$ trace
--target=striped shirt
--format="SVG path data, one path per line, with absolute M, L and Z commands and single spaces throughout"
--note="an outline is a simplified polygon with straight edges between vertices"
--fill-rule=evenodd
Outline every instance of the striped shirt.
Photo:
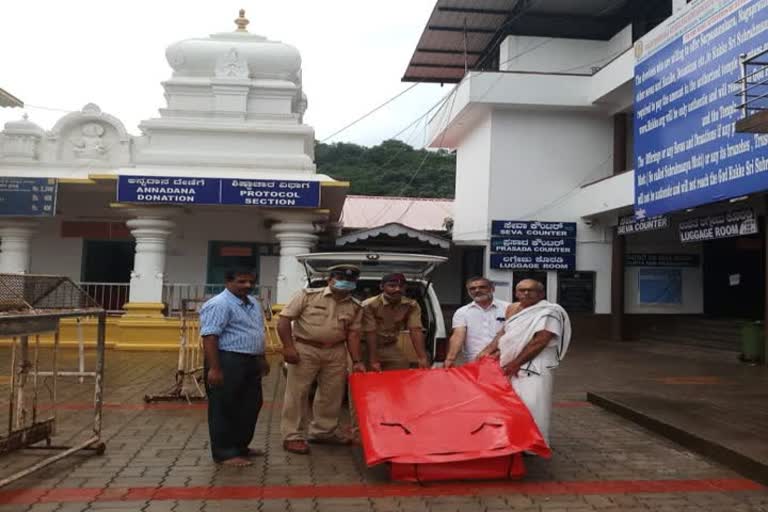
M 259 302 L 248 295 L 247 304 L 228 290 L 224 291 L 207 301 L 200 310 L 200 336 L 218 335 L 218 349 L 224 351 L 251 354 L 263 354 L 265 349 L 264 338 L 264 319 Z

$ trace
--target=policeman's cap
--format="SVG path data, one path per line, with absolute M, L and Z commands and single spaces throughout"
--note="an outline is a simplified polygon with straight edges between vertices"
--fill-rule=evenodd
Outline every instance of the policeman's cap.
M 381 280 L 381 285 L 386 284 L 392 282 L 397 282 L 403 285 L 406 284 L 406 280 L 405 276 L 401 273 L 391 273 L 383 276 Z
M 340 264 L 329 267 L 328 270 L 330 277 L 341 277 L 341 278 L 354 280 L 358 279 L 360 274 L 360 270 L 357 266 L 349 264 Z

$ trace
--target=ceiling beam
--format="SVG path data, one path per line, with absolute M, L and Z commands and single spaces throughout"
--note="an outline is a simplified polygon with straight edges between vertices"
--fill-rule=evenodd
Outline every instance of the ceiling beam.
M 404 82 L 416 82 L 433 83 L 446 84 L 457 83 L 461 82 L 463 76 L 463 72 L 461 76 L 441 78 L 433 77 L 423 77 L 411 76 L 407 75 L 403 76 L 401 80 Z
M 507 16 L 510 12 L 509 10 L 497 9 L 476 8 L 460 7 L 438 7 L 438 11 L 443 12 L 461 13 L 476 14 L 499 15 Z
M 604 17 L 582 16 L 571 16 L 529 13 L 516 20 L 509 25 L 508 31 L 517 35 L 530 35 L 548 37 L 597 39 L 610 39 L 616 32 L 618 27 L 631 24 L 631 19 L 617 16 Z
M 438 31 L 455 32 L 464 33 L 462 32 L 470 33 L 474 33 L 495 34 L 498 30 L 491 28 L 475 28 L 459 26 L 428 25 L 427 30 Z
M 410 62 L 409 67 L 431 68 L 448 69 L 465 69 L 465 65 L 453 64 L 446 64 L 428 63 Z
M 455 55 L 462 55 L 466 54 L 463 50 L 443 49 L 421 48 L 416 48 L 415 52 L 428 53 L 440 54 Z M 481 51 L 471 51 L 469 50 L 465 52 L 467 55 L 481 55 Z

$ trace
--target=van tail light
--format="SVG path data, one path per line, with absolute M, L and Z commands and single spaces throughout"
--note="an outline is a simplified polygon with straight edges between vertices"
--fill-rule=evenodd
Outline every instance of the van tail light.
M 437 338 L 435 341 L 435 353 L 434 362 L 444 362 L 447 352 L 447 346 L 448 346 L 446 338 Z

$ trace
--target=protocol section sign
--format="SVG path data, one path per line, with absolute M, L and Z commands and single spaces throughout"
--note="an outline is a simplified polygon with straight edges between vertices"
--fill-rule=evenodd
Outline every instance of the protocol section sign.
M 311 181 L 248 179 L 235 179 L 141 176 L 120 176 L 118 181 L 117 200 L 121 202 L 182 205 L 190 204 L 238 205 L 286 208 L 314 208 L 320 206 L 320 183 Z
M 57 191 L 57 180 L 47 178 L 32 178 L 0 177 L 0 216 L 54 216 Z
M 576 236 L 576 223 L 528 221 L 493 221 L 491 228 L 491 242 L 490 267 L 495 269 L 512 270 L 560 270 L 571 271 L 575 270 Z
M 692 4 L 664 22 L 635 44 L 636 61 L 634 86 L 635 102 L 635 214 L 640 219 L 768 189 L 768 136 L 734 133 L 735 122 L 740 118 L 740 54 L 751 55 L 768 44 L 768 3 L 764 0 L 703 0 Z

